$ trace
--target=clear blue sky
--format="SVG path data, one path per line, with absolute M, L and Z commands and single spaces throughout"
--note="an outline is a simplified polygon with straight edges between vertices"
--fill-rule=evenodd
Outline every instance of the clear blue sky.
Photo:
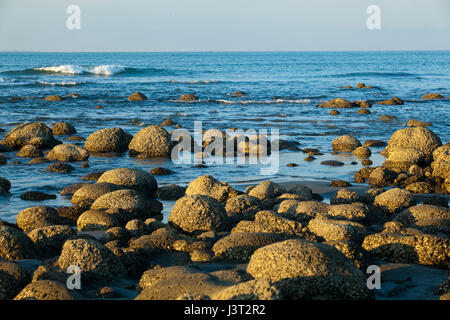
M 0 51 L 260 51 L 383 50 L 450 50 L 450 0 L 291 0 L 73 0 L 0 0 Z M 66 28 L 66 8 L 73 3 L 81 8 L 81 30 L 71 31 Z M 381 30 L 368 30 L 366 26 L 366 8 L 373 3 L 381 8 Z

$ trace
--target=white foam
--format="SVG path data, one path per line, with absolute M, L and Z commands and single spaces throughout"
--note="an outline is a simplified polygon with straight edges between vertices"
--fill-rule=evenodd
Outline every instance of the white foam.
M 4 82 L 5 81 L 4 78 L 0 77 L 0 82 Z
M 92 67 L 85 67 L 77 65 L 61 65 L 57 66 L 34 68 L 33 70 L 58 73 L 76 75 L 76 74 L 89 73 L 100 75 L 108 75 L 108 76 L 125 71 L 125 67 L 120 65 L 100 65 Z
M 75 65 L 62 65 L 58 66 L 46 67 L 36 68 L 32 69 L 34 70 L 50 72 L 68 74 L 82 74 L 83 72 L 83 68 L 79 66 Z
M 220 103 L 233 105 L 234 104 L 244 104 L 242 105 L 251 104 L 281 104 L 285 103 L 300 104 L 306 104 L 311 103 L 311 99 L 285 99 L 265 100 L 260 101 L 256 100 L 246 100 L 236 101 L 221 99 L 216 100 L 216 102 Z
M 169 83 L 173 83 L 190 84 L 212 84 L 219 83 L 219 81 L 217 80 L 200 80 L 186 81 L 174 80 L 170 80 Z
M 70 82 L 53 82 L 41 81 L 37 81 L 38 84 L 54 86 L 74 86 L 78 84 L 82 84 L 82 82 L 74 82 L 76 81 Z
M 120 65 L 100 65 L 88 70 L 87 71 L 87 72 L 100 75 L 111 75 L 125 71 L 125 67 L 124 67 Z

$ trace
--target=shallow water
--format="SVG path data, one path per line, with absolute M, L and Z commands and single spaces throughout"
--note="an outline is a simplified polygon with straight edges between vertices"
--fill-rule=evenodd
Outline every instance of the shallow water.
M 377 139 L 387 141 L 393 132 L 404 127 L 405 122 L 413 118 L 431 122 L 433 131 L 438 134 L 444 143 L 449 141 L 450 100 L 421 100 L 423 94 L 437 92 L 449 97 L 450 71 L 450 51 L 436 52 L 344 52 L 298 53 L 55 53 L 0 53 L 0 127 L 7 132 L 18 123 L 40 121 L 50 126 L 59 121 L 68 121 L 76 127 L 79 135 L 86 137 L 95 130 L 119 126 L 133 135 L 146 125 L 159 124 L 167 117 L 192 131 L 195 119 L 203 121 L 203 129 L 215 128 L 222 129 L 233 127 L 241 129 L 278 129 L 281 138 L 300 142 L 302 148 L 309 147 L 318 148 L 326 154 L 311 162 L 304 162 L 306 155 L 300 152 L 281 151 L 279 172 L 271 176 L 262 176 L 258 165 L 225 165 L 213 164 L 206 168 L 195 168 L 191 165 L 177 165 L 165 159 L 140 160 L 131 158 L 126 154 L 116 157 L 91 155 L 88 168 L 82 168 L 80 163 L 71 164 L 76 168 L 70 175 L 45 172 L 46 165 L 27 165 L 28 159 L 17 159 L 14 152 L 7 154 L 9 164 L 0 168 L 0 175 L 12 181 L 11 196 L 0 198 L 0 219 L 13 221 L 20 210 L 35 205 L 65 206 L 70 204 L 69 199 L 60 197 L 58 192 L 65 186 L 78 182 L 81 176 L 90 172 L 121 167 L 134 167 L 148 170 L 159 165 L 175 170 L 173 175 L 156 177 L 160 185 L 173 183 L 185 185 L 199 175 L 210 174 L 241 189 L 252 182 L 269 179 L 275 181 L 352 179 L 353 174 L 362 167 L 353 155 L 331 155 L 331 141 L 340 135 L 351 134 L 360 140 Z M 330 116 L 328 109 L 316 108 L 317 104 L 338 97 L 350 100 L 381 100 L 395 96 L 402 98 L 406 104 L 399 106 L 373 105 L 370 115 L 358 115 L 355 109 L 343 109 L 340 116 Z M 58 195 L 57 199 L 41 202 L 21 201 L 19 195 L 28 190 L 38 190 Z M 78 92 L 79 98 L 68 98 L 61 102 L 48 102 L 41 99 L 46 96 L 56 94 L 65 96 Z M 185 93 L 194 93 L 201 99 L 198 103 L 177 103 L 178 96 Z M 128 102 L 126 97 L 139 90 L 149 98 L 143 102 Z M 339 160 L 349 165 L 340 167 L 320 166 L 321 161 L 329 159 Z M 344 89 L 339 87 L 355 84 L 362 81 L 374 89 Z M 378 166 L 385 159 L 379 155 L 381 148 L 374 148 L 371 160 Z M 379 121 L 379 117 L 384 114 L 395 115 L 399 120 L 387 123 Z M 248 96 L 237 98 L 229 94 L 237 90 L 245 91 Z M 298 163 L 299 167 L 285 167 L 290 162 Z M 358 165 L 350 165 L 351 161 L 357 161 Z M 68 137 L 57 137 L 65 142 Z M 9 99 L 16 96 L 24 99 Z

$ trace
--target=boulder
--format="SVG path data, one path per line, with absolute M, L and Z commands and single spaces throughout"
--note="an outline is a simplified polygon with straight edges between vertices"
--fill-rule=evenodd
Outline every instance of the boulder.
M 104 231 L 114 227 L 117 227 L 119 224 L 118 218 L 114 215 L 103 211 L 95 210 L 88 210 L 80 215 L 77 221 L 77 225 L 78 231 Z
M 65 242 L 60 256 L 57 262 L 58 266 L 64 270 L 73 265 L 78 266 L 84 279 L 88 281 L 93 280 L 114 280 L 126 273 L 122 264 L 118 258 L 108 249 L 98 241 L 85 239 L 77 239 L 75 240 L 69 240 Z
M 432 152 L 442 145 L 442 143 L 440 139 L 435 133 L 428 129 L 423 127 L 410 127 L 408 128 L 402 129 L 395 132 L 391 137 L 388 142 L 388 146 L 382 151 L 382 155 L 389 157 L 392 152 L 398 150 L 402 151 L 406 149 L 415 149 L 420 156 L 423 157 L 423 161 L 432 161 Z
M 346 100 L 341 98 L 338 98 L 331 100 L 322 104 L 318 105 L 318 107 L 326 108 L 330 108 L 334 109 L 339 108 L 351 108 L 355 106 L 352 102 Z
M 387 159 L 383 164 L 383 167 L 390 169 L 398 169 L 403 172 L 407 172 L 411 166 L 418 164 L 419 165 L 423 164 L 423 156 L 415 149 L 409 148 L 411 149 L 406 149 L 394 150 L 389 153 L 389 157 Z
M 179 97 L 179 101 L 188 102 L 194 101 L 198 101 L 199 99 L 196 95 L 192 94 L 184 94 Z
M 253 276 L 256 280 L 266 278 L 273 282 L 281 291 L 284 299 L 368 299 L 372 296 L 366 285 L 366 276 L 359 270 L 340 252 L 332 246 L 296 239 L 280 242 L 263 247 L 255 251 L 251 258 L 246 271 Z
M 21 147 L 17 154 L 18 157 L 25 158 L 36 158 L 43 157 L 43 154 L 39 147 L 38 147 L 34 145 L 26 145 L 22 147 Z
M 325 203 L 318 201 L 313 200 L 309 201 L 301 201 L 301 202 L 289 200 L 284 200 L 280 205 L 278 212 L 281 216 L 296 221 L 303 222 L 307 222 L 315 217 L 319 214 L 326 214 L 329 209 L 329 205 Z
M 46 167 L 46 171 L 52 172 L 63 173 L 68 173 L 72 172 L 75 168 L 72 166 L 66 163 L 62 162 L 58 162 L 50 165 Z
M 186 188 L 176 185 L 169 185 L 165 186 L 159 187 L 156 193 L 156 198 L 163 200 L 177 200 L 185 195 Z
M 157 189 L 158 188 L 156 180 L 152 174 L 143 170 L 136 169 L 122 168 L 107 171 L 101 175 L 97 182 L 98 183 L 108 183 L 117 185 L 123 188 L 129 189 L 133 189 L 142 192 L 147 197 L 152 198 L 154 197 Z
M 448 268 L 450 265 L 450 239 L 427 234 L 417 235 L 400 234 L 383 232 L 367 236 L 362 244 L 363 248 L 371 253 L 377 258 L 386 261 L 397 263 L 409 263 L 426 265 L 441 268 Z
M 363 240 L 368 233 L 365 227 L 357 222 L 342 220 L 333 220 L 320 217 L 313 219 L 309 222 L 308 227 L 310 231 L 318 236 L 323 237 L 327 241 L 353 241 L 358 242 Z
M 21 229 L 27 233 L 34 229 L 43 227 L 47 227 L 60 224 L 60 220 L 59 216 L 57 212 L 54 208 L 43 206 L 37 206 L 35 207 L 31 207 L 23 210 L 17 215 L 16 220 L 17 226 Z
M 158 125 L 153 125 L 142 129 L 135 135 L 131 141 L 128 146 L 130 155 L 137 156 L 145 158 L 156 157 L 166 157 L 170 156 L 172 145 L 170 134 L 162 127 Z
M 77 146 L 72 144 L 61 144 L 56 146 L 47 154 L 46 158 L 52 161 L 72 162 L 75 161 L 86 161 L 89 157 L 89 152 L 83 148 Z
M 188 233 L 204 231 L 218 231 L 224 228 L 227 223 L 227 218 L 225 210 L 222 204 L 215 199 L 211 197 L 203 195 L 193 194 L 195 195 L 188 195 L 177 200 L 169 215 L 168 221 Z
M 282 298 L 280 291 L 267 279 L 260 279 L 258 280 L 252 280 L 240 283 L 226 288 L 211 295 L 211 300 L 277 300 L 281 300 Z
M 255 186 L 250 190 L 246 193 L 250 196 L 258 198 L 260 200 L 266 200 L 273 199 L 279 196 L 287 191 L 284 188 L 278 184 L 271 181 L 264 181 L 259 184 Z
M 84 148 L 90 152 L 106 153 L 111 152 L 121 153 L 126 151 L 131 140 L 132 136 L 121 129 L 121 128 L 116 127 L 114 128 L 109 128 L 103 129 L 96 131 L 89 135 L 85 142 Z
M 9 260 L 13 260 L 32 259 L 36 256 L 35 252 L 35 248 L 33 243 L 28 236 L 18 229 L 13 227 L 7 226 L 0 226 L 0 257 Z
M 258 198 L 244 194 L 242 195 L 236 196 L 229 199 L 227 201 L 225 204 L 225 209 L 227 213 L 241 220 L 244 219 L 248 220 L 252 220 L 254 216 L 261 208 L 261 204 Z
M 65 283 L 49 280 L 40 280 L 29 283 L 13 300 L 49 300 L 53 301 L 58 300 L 80 300 L 82 299 L 81 295 L 74 291 L 68 289 Z
M 252 254 L 261 247 L 284 240 L 286 239 L 278 234 L 263 233 L 257 232 L 240 232 L 238 233 L 232 233 L 216 242 L 212 249 L 214 251 L 215 257 L 229 261 L 248 262 Z
M 7 300 L 12 300 L 26 285 L 29 281 L 29 275 L 27 271 L 16 263 L 14 263 L 0 259 L 0 301 Z
M 105 194 L 122 189 L 120 186 L 114 184 L 103 182 L 93 184 L 85 184 L 75 191 L 73 195 L 71 200 L 72 204 L 79 207 L 88 208 L 94 203 L 96 199 Z
M 357 148 L 351 153 L 357 157 L 363 159 L 369 158 L 372 154 L 370 149 L 369 148 L 364 146 L 361 146 Z
M 45 97 L 44 100 L 47 101 L 60 102 L 64 100 L 61 96 L 57 95 L 52 95 Z
M 53 126 L 52 131 L 53 135 L 63 135 L 76 134 L 77 132 L 75 128 L 70 124 L 66 122 L 58 122 Z
M 378 168 L 370 168 L 373 170 L 368 170 L 368 172 L 371 171 L 368 177 L 368 184 L 373 188 L 378 188 L 385 187 L 389 186 L 393 184 L 397 175 L 395 172 L 389 169 L 381 167 L 376 167 Z
M 444 99 L 444 98 L 441 94 L 435 93 L 431 93 L 429 94 L 424 94 L 426 95 L 422 96 L 422 99 Z
M 426 122 L 415 119 L 411 119 L 405 124 L 409 127 L 421 127 L 432 126 L 430 122 Z
M 361 144 L 359 140 L 354 137 L 350 135 L 344 135 L 337 138 L 332 141 L 332 147 L 333 151 L 344 152 L 351 152 L 361 146 Z
M 29 123 L 20 124 L 15 127 L 6 135 L 1 143 L 9 147 L 14 149 L 18 149 L 28 144 L 32 144 L 46 148 L 55 146 L 58 142 L 54 139 L 53 134 L 51 129 L 45 125 L 39 122 Z
M 205 195 L 213 198 L 220 202 L 225 202 L 229 199 L 233 197 L 238 195 L 237 191 L 225 182 L 221 182 L 217 180 L 213 177 L 209 175 L 205 175 L 197 178 L 190 182 L 185 192 L 187 196 L 188 195 Z
M 343 188 L 339 190 L 331 197 L 330 202 L 330 204 L 334 205 L 341 204 L 349 204 L 360 201 L 360 198 L 358 193 L 354 191 L 352 191 L 346 188 Z
M 110 213 L 116 213 L 124 216 L 127 220 L 133 218 L 140 217 L 147 218 L 159 214 L 162 210 L 162 205 L 158 200 L 150 199 L 138 191 L 129 189 L 124 189 L 115 191 L 102 195 L 95 200 L 91 207 L 92 210 L 100 210 L 107 211 Z
M 136 92 L 134 93 L 128 97 L 128 101 L 143 101 L 147 100 L 147 97 L 143 94 L 140 92 Z
M 66 225 L 54 225 L 47 227 L 37 228 L 28 233 L 28 237 L 32 240 L 35 246 L 37 254 L 40 258 L 48 259 L 60 255 L 62 247 L 65 241 L 76 236 L 77 235 L 76 231 L 72 228 Z
M 440 147 L 436 149 L 433 153 L 433 162 L 431 163 L 431 167 L 433 170 L 433 174 L 432 172 L 433 177 L 439 177 L 445 179 L 449 179 L 450 177 L 450 144 L 446 144 L 446 145 Z
M 408 208 L 409 207 L 416 205 L 416 201 L 413 195 L 409 192 L 403 189 L 396 188 L 392 188 L 376 196 L 373 204 L 381 209 L 386 212 L 390 214 L 396 213 Z
M 382 105 L 403 105 L 404 103 L 401 99 L 397 97 L 392 97 L 394 98 L 390 98 L 390 99 L 378 102 L 377 103 L 377 104 Z

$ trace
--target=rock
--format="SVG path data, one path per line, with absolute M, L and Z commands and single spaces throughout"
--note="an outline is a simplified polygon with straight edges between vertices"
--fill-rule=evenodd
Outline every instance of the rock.
M 23 210 L 17 215 L 16 222 L 19 228 L 27 233 L 36 228 L 46 227 L 54 225 L 58 225 L 60 221 L 59 216 L 57 212 L 54 208 L 43 206 L 38 206 L 34 207 L 31 207 Z
M 82 148 L 72 144 L 63 144 L 55 146 L 47 155 L 46 158 L 52 161 L 70 162 L 77 161 L 84 161 L 88 159 L 89 155 L 88 151 Z
M 56 209 L 60 218 L 60 224 L 68 225 L 72 226 L 76 226 L 76 222 L 79 216 L 84 212 L 84 208 L 74 207 L 59 207 Z
M 93 184 L 85 184 L 75 191 L 70 202 L 74 205 L 79 207 L 88 208 L 93 204 L 96 199 L 105 194 L 122 189 L 121 187 L 114 184 L 103 182 Z
M 165 119 L 160 125 L 163 126 L 174 126 L 176 123 L 169 119 Z
M 4 258 L 8 260 L 13 260 L 32 259 L 36 256 L 35 252 L 35 248 L 32 242 L 29 237 L 20 230 L 16 228 L 8 226 L 0 226 L 0 257 Z
M 51 95 L 44 98 L 45 101 L 50 101 L 59 102 L 63 101 L 63 98 L 61 96 L 57 95 Z
M 138 238 L 147 234 L 150 234 L 152 230 L 150 228 L 147 224 L 142 221 L 138 219 L 134 219 L 129 221 L 126 223 L 125 228 L 132 237 L 137 238 Z
M 1 191 L 5 192 L 9 192 L 9 191 L 11 187 L 11 183 L 8 179 L 1 177 L 0 178 L 0 193 Z
M 225 208 L 226 212 L 234 217 L 236 217 L 240 220 L 244 219 L 247 220 L 252 220 L 257 212 L 261 210 L 261 204 L 258 198 L 244 194 L 242 195 L 236 196 L 229 199 L 227 201 L 225 204 Z
M 415 119 L 411 119 L 405 124 L 409 127 L 421 127 L 432 126 L 430 122 L 426 122 Z
M 410 192 L 415 193 L 419 193 L 424 194 L 433 193 L 434 189 L 432 185 L 430 183 L 426 182 L 417 182 L 407 185 L 405 189 Z
M 185 192 L 187 196 L 188 195 L 205 195 L 213 198 L 220 202 L 226 202 L 228 199 L 238 195 L 237 191 L 225 182 L 220 182 L 213 177 L 209 175 L 201 176 L 190 182 Z
M 278 212 L 281 216 L 295 221 L 306 222 L 314 218 L 319 214 L 326 214 L 329 209 L 329 205 L 325 203 L 317 201 L 302 201 L 300 202 L 287 200 L 282 202 L 279 207 Z
M 86 181 L 97 181 L 102 175 L 106 171 L 96 171 L 82 176 L 80 179 Z
M 379 207 L 386 212 L 390 214 L 396 213 L 401 211 L 416 204 L 416 201 L 411 193 L 405 190 L 397 188 L 393 188 L 380 194 L 376 196 L 374 201 L 374 205 Z
M 25 286 L 29 281 L 29 273 L 17 264 L 0 259 L 0 301 L 7 300 L 12 300 Z
M 383 115 L 378 118 L 383 122 L 392 122 L 398 119 L 396 118 L 398 117 L 396 117 L 392 115 Z
M 150 172 L 155 175 L 168 175 L 173 174 L 173 171 L 169 169 L 161 167 L 156 167 L 152 169 L 151 168 Z
M 44 148 L 48 147 L 52 147 L 58 143 L 54 138 L 53 134 L 51 129 L 45 125 L 39 122 L 29 123 L 20 124 L 15 127 L 6 135 L 1 143 L 9 147 L 14 149 L 18 149 L 28 144 L 32 144 L 34 145 L 41 146 Z
M 142 290 L 134 300 L 174 300 L 182 296 L 193 294 L 200 297 L 212 295 L 215 292 L 223 290 L 227 287 L 222 284 L 212 275 L 193 269 L 182 266 L 173 266 L 175 267 L 159 268 L 146 271 L 142 276 L 139 283 L 139 289 Z
M 70 124 L 66 122 L 59 122 L 55 124 L 52 129 L 53 135 L 63 135 L 76 134 L 77 132 L 75 128 Z
M 386 261 L 398 263 L 411 263 L 431 266 L 441 268 L 448 268 L 450 265 L 450 255 L 449 253 L 450 239 L 427 234 L 419 235 L 409 235 L 389 233 L 378 233 L 370 235 L 365 238 L 362 247 L 368 251 L 379 259 Z
M 333 220 L 320 217 L 311 220 L 308 225 L 309 230 L 318 236 L 323 237 L 327 241 L 354 241 L 358 242 L 363 240 L 368 233 L 364 226 L 356 222 L 341 220 Z
M 399 150 L 395 150 L 389 153 L 389 157 L 387 159 L 383 164 L 384 167 L 391 169 L 397 169 L 403 172 L 407 172 L 411 166 L 419 164 L 420 165 L 424 164 L 423 157 L 417 151 L 416 149 L 403 149 Z
M 253 232 L 240 232 L 238 233 L 233 233 L 221 239 L 215 243 L 212 249 L 216 257 L 230 261 L 248 262 L 252 254 L 259 248 L 279 241 L 286 240 L 281 236 L 276 234 Z
M 278 300 L 282 299 L 280 291 L 267 279 L 262 279 L 258 280 L 252 280 L 245 282 L 239 283 L 235 285 L 215 293 L 210 297 L 214 300 Z
M 359 140 L 350 135 L 344 135 L 337 138 L 332 141 L 332 147 L 333 151 L 342 152 L 351 152 L 355 150 L 357 148 L 361 146 L 361 144 Z
M 422 96 L 422 99 L 444 99 L 444 98 L 441 94 L 435 93 L 431 93 L 429 94 L 424 94 L 426 95 Z
M 360 201 L 360 198 L 358 193 L 354 191 L 352 191 L 346 188 L 342 188 L 335 193 L 330 200 L 330 204 L 336 205 L 339 204 L 349 204 Z
M 352 152 L 353 154 L 354 155 L 359 158 L 369 158 L 372 154 L 369 148 L 364 146 L 361 146 L 357 148 Z
M 394 97 L 387 100 L 378 102 L 377 103 L 377 104 L 382 105 L 403 105 L 404 103 L 401 99 L 397 97 Z
M 330 219 L 339 220 L 346 220 L 358 222 L 364 222 L 368 217 L 369 212 L 369 208 L 364 204 L 359 202 L 360 203 L 330 205 L 327 213 L 321 213 L 317 216 L 325 217 Z
M 79 239 L 75 240 L 69 240 L 64 243 L 62 251 L 57 263 L 59 267 L 65 270 L 72 265 L 77 265 L 80 269 L 83 278 L 88 281 L 93 280 L 113 280 L 125 274 L 126 272 L 120 260 L 109 250 L 98 241 L 85 239 Z
M 128 97 L 128 101 L 143 101 L 147 100 L 147 97 L 143 94 L 140 92 L 136 92 L 134 93 Z
M 139 217 L 146 218 L 159 214 L 162 210 L 162 204 L 156 200 L 148 198 L 138 191 L 129 189 L 115 191 L 102 195 L 95 200 L 91 207 L 92 210 L 100 210 L 107 211 L 110 213 L 116 213 L 122 216 L 126 219 Z
M 439 177 L 445 179 L 446 179 L 450 178 L 450 145 L 446 143 L 446 145 L 440 147 L 436 149 L 433 153 L 433 162 L 431 163 L 431 167 L 433 170 L 432 176 L 435 177 Z
M 42 152 L 37 146 L 31 145 L 26 145 L 22 147 L 21 147 L 18 153 L 17 154 L 18 157 L 25 158 L 36 158 L 43 157 L 43 153 Z
M 351 241 L 328 241 L 324 243 L 330 245 L 334 247 L 342 253 L 350 260 L 354 263 L 354 265 L 364 273 L 366 273 L 368 266 L 373 264 L 371 255 L 364 249 L 362 248 L 361 244 Z
M 5 155 L 0 153 L 0 165 L 6 165 L 8 161 L 7 160 L 6 156 Z
M 194 101 L 198 101 L 199 100 L 197 96 L 193 94 L 185 94 L 181 96 L 180 95 L 179 101 L 188 102 Z
M 139 156 L 144 158 L 157 157 L 166 157 L 170 156 L 172 145 L 170 135 L 165 129 L 158 125 L 154 125 L 141 129 L 133 138 L 128 147 L 131 156 Z
M 84 148 L 90 152 L 106 153 L 111 152 L 121 153 L 126 151 L 131 140 L 132 136 L 121 129 L 121 128 L 116 127 L 114 128 L 109 128 L 103 129 L 96 131 L 89 135 L 85 142 Z
M 78 136 L 72 136 L 67 139 L 69 141 L 82 141 L 86 140 L 82 137 Z
M 37 157 L 39 158 L 34 158 L 29 161 L 28 164 L 30 165 L 37 164 L 50 163 L 51 161 L 47 159 L 42 157 Z
M 377 167 L 377 168 L 372 169 L 370 174 L 368 178 L 368 184 L 373 188 L 377 188 L 389 186 L 393 184 L 397 175 L 395 172 L 389 169 L 381 167 Z
M 331 181 L 330 184 L 331 187 L 349 187 L 352 185 L 348 182 L 343 180 L 333 180 L 335 181 Z
M 450 220 L 450 211 L 446 208 L 433 205 L 416 205 L 402 211 L 398 213 L 393 217 L 392 221 L 397 221 L 401 223 L 406 226 L 415 227 L 422 222 L 429 220 L 435 219 Z
M 379 140 L 367 140 L 364 142 L 364 146 L 369 147 L 383 147 L 387 145 L 387 143 L 383 141 Z
M 169 216 L 168 221 L 184 231 L 189 233 L 203 231 L 219 231 L 225 227 L 227 218 L 225 210 L 222 204 L 220 204 L 215 198 L 203 195 L 196 194 L 192 195 L 188 195 L 178 200 L 177 201 L 171 211 Z
M 53 225 L 53 226 L 38 228 L 33 229 L 32 231 L 28 233 L 28 237 L 32 240 L 35 246 L 37 254 L 40 258 L 48 259 L 60 255 L 62 247 L 65 241 L 76 236 L 77 235 L 76 231 L 72 228 L 68 226 L 64 225 Z
M 72 290 L 67 289 L 66 285 L 60 282 L 48 280 L 40 280 L 29 283 L 13 300 L 53 300 L 51 301 L 60 300 L 81 300 L 82 298 L 79 294 Z
M 276 140 L 272 141 L 272 144 L 273 146 L 278 145 L 278 149 L 279 151 L 283 150 L 298 151 L 301 149 L 299 147 L 300 143 L 296 141 L 291 141 L 279 139 L 280 140 Z
M 432 158 L 432 152 L 442 145 L 442 143 L 438 136 L 435 133 L 428 129 L 423 127 L 410 127 L 408 128 L 402 129 L 395 132 L 391 137 L 388 142 L 388 146 L 382 151 L 382 155 L 389 157 L 393 151 L 399 151 L 401 152 L 406 149 L 415 149 L 418 154 L 423 157 L 424 161 L 430 161 Z
M 156 193 L 156 198 L 163 200 L 177 200 L 185 195 L 186 188 L 176 185 L 169 185 L 165 186 L 159 187 Z
M 60 191 L 60 194 L 64 196 L 71 196 L 79 189 L 84 186 L 88 184 L 89 183 L 76 183 L 71 185 L 70 185 L 66 187 Z
M 103 211 L 95 210 L 90 210 L 83 212 L 79 217 L 77 221 L 77 225 L 78 231 L 103 231 L 115 227 L 119 225 L 118 219 L 112 214 Z
M 357 112 L 357 114 L 363 115 L 367 114 L 371 114 L 371 112 L 369 110 L 365 109 L 359 109 Z
M 150 198 L 154 198 L 157 188 L 158 188 L 156 180 L 152 174 L 143 170 L 136 169 L 122 168 L 107 171 L 101 175 L 97 182 L 98 183 L 108 183 L 117 185 L 123 188 L 132 189 L 142 192 L 145 196 Z
M 242 91 L 236 91 L 235 93 L 234 91 L 231 95 L 234 97 L 243 97 L 247 95 L 246 92 Z
M 284 193 L 285 193 L 285 189 L 281 186 L 273 182 L 269 181 L 263 181 L 248 192 L 248 195 L 251 196 L 258 198 L 260 200 L 264 200 L 273 199 Z
M 370 103 L 367 101 L 360 100 L 358 101 L 354 101 L 354 104 L 360 108 L 370 108 L 372 107 L 371 103 Z
M 337 110 L 331 110 L 329 113 L 329 115 L 338 115 L 341 113 Z
M 239 222 L 236 227 L 232 229 L 231 233 L 238 233 L 242 232 L 247 233 L 258 233 L 281 234 L 286 236 L 290 236 L 294 237 L 303 236 L 303 228 L 301 223 L 281 217 L 274 212 L 267 210 L 259 211 L 255 216 L 254 221 L 250 221 L 244 220 Z
M 297 239 L 280 242 L 266 246 L 255 251 L 251 258 L 246 271 L 253 276 L 256 280 L 265 278 L 273 282 L 282 292 L 284 299 L 326 298 L 331 299 L 369 299 L 371 295 L 366 285 L 366 276 L 359 270 L 340 252 L 332 246 Z
M 346 100 L 341 98 L 337 98 L 330 101 L 324 103 L 320 105 L 317 106 L 319 107 L 326 108 L 330 108 L 334 109 L 339 108 L 350 108 L 354 107 L 354 104 L 349 101 Z
M 339 161 L 333 160 L 325 160 L 327 161 L 323 161 L 319 164 L 323 165 L 334 166 L 341 166 L 345 165 L 344 163 Z
M 20 197 L 22 200 L 31 201 L 41 201 L 53 199 L 56 199 L 56 195 L 52 195 L 44 193 L 45 192 L 35 191 L 28 191 L 20 195 Z

